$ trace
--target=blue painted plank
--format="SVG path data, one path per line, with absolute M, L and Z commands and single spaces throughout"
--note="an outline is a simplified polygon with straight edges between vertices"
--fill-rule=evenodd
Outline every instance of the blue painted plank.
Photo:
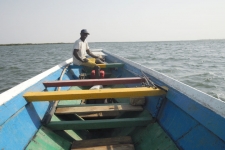
M 42 104 L 35 104 L 35 106 L 31 103 L 29 103 L 15 114 L 1 126 L 0 127 L 0 149 L 24 149 L 39 128 L 41 124 L 40 122 L 42 117 L 43 117 L 43 112 L 45 112 L 47 107 L 41 108 Z
M 20 109 L 25 105 L 27 104 L 26 100 L 22 97 L 22 94 L 19 94 L 19 95 L 15 97 L 11 100 L 4 104 L 0 106 L 0 125 L 1 125 L 10 117 L 16 112 Z
M 28 105 L 33 105 L 34 109 L 35 112 L 36 110 L 36 112 L 39 117 L 41 121 L 42 120 L 45 114 L 47 109 L 48 109 L 50 103 L 48 102 L 33 102 L 30 104 Z
M 191 99 L 186 96 L 179 93 L 175 91 L 170 90 L 167 94 L 167 98 L 191 116 L 196 120 L 203 125 L 212 132 L 225 141 L 225 131 L 224 129 L 225 125 L 225 119 L 211 110 L 201 105 L 195 101 Z
M 146 103 L 145 108 L 150 112 L 153 117 L 156 117 L 160 108 L 162 101 L 163 98 L 160 96 L 155 96 L 153 97 L 146 97 Z
M 182 149 L 193 150 L 224 150 L 225 148 L 225 143 L 211 132 L 204 127 L 199 125 L 198 125 L 185 135 L 184 137 L 179 140 L 178 139 L 178 144 Z
M 79 76 L 83 67 L 82 66 L 74 65 L 70 65 L 68 69 L 69 70 L 73 72 L 73 78 L 75 79 L 79 79 Z
M 160 113 L 157 119 L 158 119 L 160 124 L 163 128 L 171 137 L 174 141 L 176 141 L 187 133 L 193 128 L 197 125 L 199 124 L 199 123 L 183 111 L 178 107 L 171 102 L 167 100 Z
M 26 101 L 23 97 L 23 94 L 28 91 L 43 91 L 45 89 L 42 83 L 43 81 L 54 80 L 58 79 L 61 73 L 61 69 L 48 76 L 42 80 L 32 86 L 26 90 L 16 96 L 12 99 L 6 103 L 0 106 L 0 125 L 1 125 L 10 117 L 24 106 L 28 103 Z
M 82 69 L 84 67 L 82 66 L 71 64 L 70 66 L 69 64 L 68 70 L 73 69 Z

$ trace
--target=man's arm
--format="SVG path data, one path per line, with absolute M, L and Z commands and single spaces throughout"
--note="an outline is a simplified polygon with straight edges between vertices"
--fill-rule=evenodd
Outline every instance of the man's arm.
M 88 49 L 86 51 L 88 55 L 94 58 L 97 58 L 101 60 L 102 61 L 103 61 L 105 60 L 95 55 Z
M 80 50 L 76 49 L 74 49 L 73 54 L 75 57 L 75 58 L 84 63 L 89 61 L 87 60 L 89 59 L 83 59 L 76 53 Z

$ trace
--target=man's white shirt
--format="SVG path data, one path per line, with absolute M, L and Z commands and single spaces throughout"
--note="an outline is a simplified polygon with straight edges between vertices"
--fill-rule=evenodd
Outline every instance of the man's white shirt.
M 78 49 L 79 51 L 77 53 L 79 57 L 80 55 L 81 59 L 87 58 L 86 57 L 87 53 L 86 52 L 87 49 L 89 49 L 88 43 L 85 39 L 84 43 L 81 39 L 77 39 L 79 40 L 75 41 L 73 48 L 73 51 L 72 52 L 73 54 L 74 49 Z M 79 61 L 72 53 L 73 56 L 73 64 L 77 65 L 81 65 L 82 63 L 83 62 Z

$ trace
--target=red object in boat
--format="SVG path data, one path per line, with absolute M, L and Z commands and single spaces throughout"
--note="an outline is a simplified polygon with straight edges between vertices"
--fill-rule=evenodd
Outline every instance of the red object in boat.
M 104 70 L 100 70 L 100 78 L 104 78 L 105 74 L 105 71 Z M 95 79 L 95 70 L 92 70 L 91 74 L 91 78 L 94 79 Z
M 100 78 L 104 78 L 105 76 L 105 71 L 104 70 L 100 70 Z

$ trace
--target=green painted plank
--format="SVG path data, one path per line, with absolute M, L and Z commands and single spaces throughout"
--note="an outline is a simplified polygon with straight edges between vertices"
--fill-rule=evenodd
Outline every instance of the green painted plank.
M 113 119 L 95 120 L 77 121 L 55 121 L 51 122 L 46 126 L 54 130 L 67 130 L 72 129 L 76 130 L 89 129 L 94 129 L 113 128 L 127 127 L 138 126 L 144 126 L 148 125 L 151 121 L 151 118 L 147 117 L 143 117 L 145 118 L 131 118 L 117 119 Z
M 37 133 L 31 141 L 26 148 L 26 150 L 54 150 L 52 149 L 56 150 L 69 149 L 71 145 L 71 143 L 59 136 L 50 130 L 44 127 L 41 127 Z
M 56 106 L 59 107 L 69 106 L 73 106 L 80 105 L 81 104 L 81 100 L 60 100 L 59 104 Z
M 72 139 L 77 141 L 87 139 L 88 135 L 89 137 L 89 132 L 86 130 L 72 131 L 74 130 L 63 130 L 64 134 L 67 134 L 64 136 L 70 136 Z M 62 121 L 60 118 L 55 115 L 53 115 L 52 119 L 50 120 L 54 122 L 55 121 Z M 62 133 L 61 134 L 63 137 Z
M 151 118 L 152 121 L 153 118 L 152 117 L 147 110 L 145 110 L 141 112 L 125 112 L 118 117 L 116 118 L 135 118 L 133 117 L 137 118 L 146 117 Z M 127 127 L 123 128 L 118 128 L 114 129 L 114 130 L 111 135 L 112 137 L 121 136 L 126 136 L 133 132 L 137 127 Z

